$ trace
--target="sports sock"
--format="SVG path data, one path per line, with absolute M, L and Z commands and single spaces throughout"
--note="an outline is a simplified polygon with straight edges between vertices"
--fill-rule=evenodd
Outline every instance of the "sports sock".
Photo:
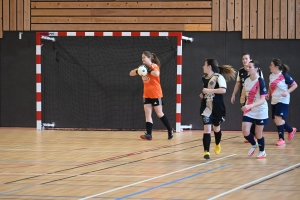
M 173 130 L 172 129 L 166 116 L 164 114 L 164 116 L 160 118 L 160 119 L 168 130 L 169 131 Z
M 211 136 L 210 133 L 204 133 L 203 136 L 203 143 L 204 151 L 208 151 L 209 152 L 211 140 Z
M 146 122 L 146 131 L 148 135 L 152 135 L 152 129 L 153 123 L 149 122 Z
M 221 130 L 218 132 L 214 132 L 215 138 L 215 144 L 218 145 L 220 143 L 222 134 Z
M 245 139 L 249 141 L 250 144 L 251 142 L 251 145 L 256 145 L 256 143 L 254 139 L 254 136 L 251 134 L 247 135 L 249 136 L 244 136 Z
M 280 140 L 280 138 L 284 140 L 284 125 L 281 125 L 277 126 L 277 129 L 279 138 Z
M 260 151 L 264 151 L 265 144 L 265 140 L 263 136 L 261 139 L 257 139 L 257 141 L 259 145 L 259 149 Z
M 255 123 L 252 123 L 250 130 L 250 133 L 255 136 L 255 125 L 256 127 Z
M 293 131 L 292 127 L 290 125 L 285 122 L 284 127 L 285 130 L 289 133 Z

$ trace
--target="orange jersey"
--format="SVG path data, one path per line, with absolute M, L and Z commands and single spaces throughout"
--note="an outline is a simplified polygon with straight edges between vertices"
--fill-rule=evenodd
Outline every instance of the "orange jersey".
M 142 78 L 144 85 L 144 92 L 143 97 L 146 98 L 161 98 L 163 97 L 162 90 L 160 82 L 160 76 L 154 76 L 149 73 L 147 75 L 142 77 Z M 153 70 L 157 70 L 160 71 L 160 68 L 155 64 L 153 63 L 148 67 Z

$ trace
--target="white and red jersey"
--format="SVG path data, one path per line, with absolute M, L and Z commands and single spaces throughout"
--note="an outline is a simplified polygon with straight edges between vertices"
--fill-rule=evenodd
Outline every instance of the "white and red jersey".
M 286 104 L 289 104 L 290 102 L 290 94 L 288 93 L 289 94 L 285 97 L 282 96 L 282 92 L 283 93 L 288 90 L 288 88 L 296 83 L 293 79 L 294 78 L 290 77 L 287 73 L 283 73 L 281 72 L 277 74 L 272 73 L 271 75 L 270 73 L 269 80 L 270 80 L 269 85 L 270 93 L 272 97 L 271 104 L 276 104 L 279 102 Z
M 245 105 L 249 105 L 254 103 L 258 101 L 262 96 L 267 96 L 267 91 L 265 83 L 263 79 L 264 78 L 259 77 L 256 79 L 252 81 L 250 77 L 246 79 L 244 83 L 244 87 L 246 92 L 246 101 Z M 259 106 L 251 108 L 251 109 L 244 111 L 244 116 L 247 116 L 254 119 L 267 119 L 268 117 L 268 106 L 266 100 L 265 100 L 263 104 Z

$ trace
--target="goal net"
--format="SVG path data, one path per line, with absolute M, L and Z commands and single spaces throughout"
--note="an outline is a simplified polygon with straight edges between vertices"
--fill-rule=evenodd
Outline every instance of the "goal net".
M 54 33 L 43 33 L 49 36 L 41 40 L 40 46 L 41 50 L 41 56 L 40 61 L 41 68 L 40 115 L 41 119 L 37 126 L 49 128 L 96 130 L 140 130 L 145 129 L 145 119 L 143 107 L 143 83 L 140 76 L 130 77 L 129 73 L 132 69 L 136 68 L 142 63 L 141 58 L 143 51 L 149 51 L 155 53 L 161 62 L 161 83 L 163 91 L 163 110 L 172 125 L 175 129 L 176 123 L 177 73 L 178 43 L 178 37 L 175 33 L 174 36 L 167 34 L 151 36 L 126 36 L 102 33 L 101 36 L 86 36 L 75 34 L 73 35 Z M 158 118 L 153 110 L 152 115 L 154 124 L 153 129 L 166 129 Z

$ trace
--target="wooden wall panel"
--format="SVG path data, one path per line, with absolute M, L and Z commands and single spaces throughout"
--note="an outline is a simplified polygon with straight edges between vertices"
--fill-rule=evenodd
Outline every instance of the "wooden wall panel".
M 234 0 L 228 0 L 227 3 L 227 31 L 234 31 L 234 15 L 235 17 L 234 13 L 235 14 L 234 12 L 235 8 L 234 10 L 235 3 L 234 5 Z
M 265 5 L 265 39 L 272 39 L 272 34 L 273 36 L 272 31 L 272 0 L 266 0 Z
M 16 0 L 10 0 L 10 6 L 9 4 L 10 11 L 9 9 L 10 14 L 9 18 L 10 26 L 9 30 L 12 31 L 16 31 L 16 27 L 17 23 L 16 18 L 17 20 L 17 7 Z
M 296 39 L 300 39 L 300 0 L 296 0 Z
M 10 23 L 9 18 L 10 17 L 9 10 L 10 12 L 9 5 L 9 0 L 3 0 L 3 31 L 9 31 L 9 23 L 10 25 L 9 21 Z
M 24 6 L 23 4 L 24 8 L 24 31 L 30 31 L 31 29 L 31 20 L 30 22 L 31 13 L 30 4 L 30 0 L 24 0 Z
M 287 12 L 287 0 L 281 0 L 280 5 L 280 39 L 287 39 L 287 17 L 288 19 Z
M 23 21 L 24 15 L 23 0 L 17 0 L 17 29 L 18 31 L 22 31 L 24 30 L 23 23 L 24 19 Z
M 219 31 L 220 23 L 219 25 L 220 13 L 219 15 L 220 9 L 219 0 L 212 0 L 212 31 Z
M 288 0 L 288 39 L 294 39 L 295 37 L 295 0 Z
M 252 39 L 256 39 L 257 37 L 257 1 L 250 0 L 250 18 L 249 27 L 250 29 L 249 34 L 250 32 L 249 38 Z
M 220 0 L 220 20 L 219 18 L 220 24 L 220 31 L 226 31 L 227 15 L 227 5 L 226 0 Z
M 235 26 L 235 31 L 241 31 L 242 29 L 242 0 L 235 0 L 235 22 L 234 20 Z
M 3 9 L 2 4 L 3 6 L 2 2 L 3 4 L 2 0 L 0 0 L 0 38 L 4 37 L 3 36 Z
M 257 24 L 257 39 L 264 39 L 264 34 L 265 34 L 264 30 L 265 22 L 264 24 L 265 20 L 264 12 L 265 10 L 265 2 L 263 1 L 258 1 L 257 8 L 257 19 L 258 17 Z
M 273 23 L 273 39 L 279 39 L 280 35 L 280 29 L 279 31 L 280 26 L 279 21 L 280 23 L 280 0 L 273 0 L 273 18 L 272 16 L 273 20 L 272 19 Z
M 108 9 L 115 8 L 123 8 L 127 9 L 132 8 L 146 8 L 150 9 L 159 8 L 212 8 L 211 1 L 188 1 L 184 2 L 184 1 L 165 2 L 159 1 L 161 2 L 155 2 L 151 1 L 147 2 L 126 2 L 128 1 L 121 2 L 123 1 L 115 2 L 110 2 L 106 1 L 108 2 L 32 2 L 31 4 L 31 8 L 36 9 L 52 8 L 56 9 L 60 8 L 69 9 L 81 9 L 85 8 L 88 9 L 104 8 Z
M 250 15 L 249 6 L 249 0 L 243 0 L 243 19 L 242 23 L 243 21 L 242 28 L 242 38 L 245 39 L 249 39 L 249 13 Z

